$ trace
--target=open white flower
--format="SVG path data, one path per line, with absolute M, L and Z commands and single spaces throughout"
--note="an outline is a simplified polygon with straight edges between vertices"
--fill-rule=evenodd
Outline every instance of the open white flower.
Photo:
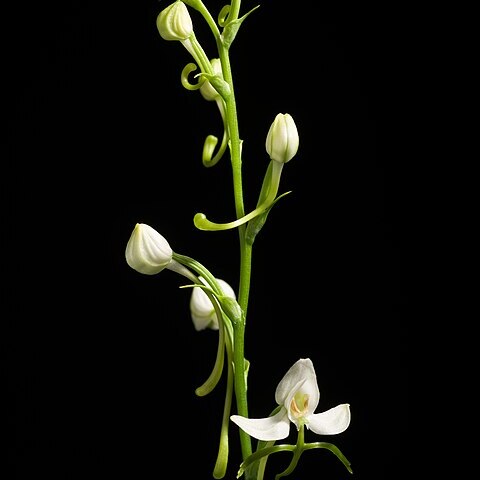
M 258 419 L 251 419 L 237 415 L 232 415 L 230 419 L 249 435 L 259 440 L 272 441 L 284 439 L 289 435 L 290 422 L 294 423 L 298 430 L 303 423 L 310 430 L 321 435 L 332 435 L 341 433 L 349 427 L 351 417 L 349 404 L 342 404 L 321 413 L 313 414 L 318 404 L 320 395 L 315 372 L 312 361 L 308 358 L 298 360 L 288 371 L 278 385 L 275 394 L 275 401 L 283 407 L 274 416 Z
M 202 288 L 198 287 L 193 287 L 190 302 L 190 308 L 192 320 L 195 328 L 198 331 L 208 328 L 215 330 L 219 329 L 218 319 L 212 303 Z M 226 281 L 217 278 L 216 279 L 226 296 L 235 299 L 237 298 L 233 289 Z M 206 281 L 201 277 L 199 277 L 201 281 L 207 285 Z

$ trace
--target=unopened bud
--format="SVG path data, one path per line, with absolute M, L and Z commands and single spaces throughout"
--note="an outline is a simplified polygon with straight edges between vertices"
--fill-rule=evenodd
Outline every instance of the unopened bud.
M 137 223 L 128 241 L 125 252 L 126 261 L 130 267 L 142 274 L 153 275 L 159 273 L 171 263 L 173 253 L 169 244 L 165 238 L 153 228 L 146 224 Z
M 268 132 L 266 140 L 266 149 L 271 159 L 282 163 L 286 163 L 292 159 L 298 151 L 299 143 L 299 137 L 296 125 L 291 115 L 278 113 Z
M 193 27 L 191 17 L 185 4 L 181 0 L 177 0 L 172 4 L 161 11 L 157 18 L 156 24 L 161 37 L 166 40 L 174 40 L 183 41 L 188 39 L 193 33 Z

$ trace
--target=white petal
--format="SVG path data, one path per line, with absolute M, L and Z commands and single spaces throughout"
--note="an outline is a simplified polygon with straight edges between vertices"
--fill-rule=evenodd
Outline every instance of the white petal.
M 312 431 L 318 434 L 325 435 L 331 435 L 338 434 L 347 429 L 350 423 L 351 416 L 349 404 L 342 404 L 321 413 L 308 416 L 306 426 Z
M 259 419 L 250 419 L 237 415 L 233 415 L 229 418 L 249 435 L 259 440 L 267 441 L 280 440 L 285 438 L 289 435 L 290 425 L 286 410 L 283 407 L 278 413 L 270 417 Z
M 305 393 L 309 395 L 308 408 L 309 413 L 314 411 L 318 404 L 320 396 L 315 371 L 311 359 L 299 359 L 287 372 L 278 385 L 275 394 L 276 402 L 280 405 L 284 405 L 288 410 L 291 399 L 300 388 L 301 393 Z

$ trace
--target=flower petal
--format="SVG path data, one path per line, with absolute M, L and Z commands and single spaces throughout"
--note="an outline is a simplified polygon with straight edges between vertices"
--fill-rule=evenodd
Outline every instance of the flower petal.
M 306 424 L 307 428 L 318 434 L 325 435 L 331 435 L 338 434 L 347 429 L 350 423 L 351 416 L 349 404 L 342 404 L 321 413 L 308 416 Z
M 278 413 L 270 417 L 258 419 L 251 419 L 237 415 L 233 415 L 229 418 L 249 435 L 259 440 L 267 441 L 280 440 L 285 438 L 289 435 L 290 425 L 286 410 L 283 407 Z
M 301 392 L 309 395 L 308 408 L 309 413 L 313 412 L 316 408 L 318 404 L 320 396 L 315 371 L 311 360 L 309 358 L 305 359 L 299 359 L 287 372 L 278 385 L 275 394 L 276 401 L 279 405 L 283 405 L 288 409 L 289 405 L 284 404 L 291 399 L 298 389 L 301 389 Z

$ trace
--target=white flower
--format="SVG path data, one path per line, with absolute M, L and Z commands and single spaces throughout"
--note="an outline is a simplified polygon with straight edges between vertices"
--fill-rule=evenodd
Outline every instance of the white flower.
M 289 436 L 290 422 L 294 423 L 298 430 L 302 424 L 312 431 L 321 435 L 332 435 L 342 433 L 349 425 L 351 416 L 349 404 L 342 404 L 318 414 L 313 413 L 318 405 L 320 395 L 315 372 L 312 362 L 309 358 L 298 360 L 288 371 L 278 385 L 275 394 L 275 401 L 283 407 L 274 416 L 258 419 L 251 419 L 236 415 L 231 415 L 231 420 L 249 435 L 259 440 L 268 441 L 280 440 Z
M 286 163 L 292 159 L 298 151 L 299 143 L 299 137 L 296 125 L 291 115 L 278 113 L 268 132 L 266 140 L 266 149 L 271 159 L 282 163 Z
M 126 261 L 130 267 L 142 274 L 153 275 L 159 273 L 169 265 L 172 261 L 172 250 L 166 239 L 154 229 L 147 224 L 137 223 L 128 241 L 125 252 Z
M 198 331 L 208 328 L 215 330 L 219 329 L 218 319 L 212 303 L 202 288 L 198 287 L 194 287 L 191 294 L 190 305 L 191 316 L 195 329 Z M 221 279 L 216 279 L 226 296 L 235 299 L 237 298 L 233 289 L 228 283 Z M 201 277 L 199 277 L 201 281 L 207 285 L 206 281 Z
M 193 26 L 191 18 L 186 6 L 182 1 L 177 0 L 159 13 L 156 23 L 158 30 L 162 38 L 166 40 L 174 40 L 183 41 L 188 39 L 193 33 Z

